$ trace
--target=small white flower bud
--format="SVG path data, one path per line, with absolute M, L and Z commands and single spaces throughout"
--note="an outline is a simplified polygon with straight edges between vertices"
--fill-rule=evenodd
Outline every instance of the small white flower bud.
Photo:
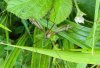
M 83 23 L 84 25 L 84 20 L 83 16 L 81 16 L 77 17 L 79 16 L 75 17 L 75 19 L 74 19 L 77 24 L 79 23 Z
M 87 15 L 81 11 L 78 11 L 76 17 L 74 19 L 77 24 L 82 23 L 84 24 L 84 19 L 83 15 Z

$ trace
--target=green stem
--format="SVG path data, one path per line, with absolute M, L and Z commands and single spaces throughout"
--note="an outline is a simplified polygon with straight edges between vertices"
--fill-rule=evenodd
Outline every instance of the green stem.
M 99 0 L 96 0 L 95 11 L 94 22 L 93 29 L 93 33 L 92 38 L 93 36 L 92 48 L 92 55 L 94 51 L 94 46 L 96 45 L 96 41 L 95 37 L 96 33 L 96 28 L 97 22 L 96 21 L 98 20 L 98 16 L 99 6 Z
M 79 11 L 80 13 L 80 10 L 76 1 L 77 0 L 74 0 L 75 5 L 78 13 Z

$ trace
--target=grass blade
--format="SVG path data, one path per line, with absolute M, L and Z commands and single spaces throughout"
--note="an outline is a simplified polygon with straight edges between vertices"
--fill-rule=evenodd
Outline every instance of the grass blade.
M 34 52 L 32 53 L 31 68 L 48 68 L 49 64 L 48 62 L 50 61 L 50 57 L 46 56 L 47 55 L 37 54 L 37 53 L 34 53 Z M 38 28 L 35 28 L 35 30 L 34 30 L 34 36 L 33 37 L 34 37 L 34 42 L 37 42 L 36 44 L 33 44 L 33 47 L 37 47 L 37 48 L 49 48 L 50 46 L 46 45 L 46 44 L 43 39 L 39 40 L 39 38 L 37 38 L 37 35 L 38 35 L 42 33 Z M 46 47 L 43 47 L 43 45 Z M 38 42 L 37 41 L 38 41 Z
M 4 67 L 2 68 L 12 68 L 13 67 L 16 60 L 21 50 L 22 49 L 15 48 L 11 53 L 9 56 L 5 61 Z M 26 44 L 25 43 L 27 39 L 27 33 L 25 33 L 19 40 L 16 45 L 22 46 Z
M 56 53 L 55 50 L 49 49 L 33 48 L 33 47 L 17 46 L 15 46 L 15 45 L 0 43 L 6 45 L 13 47 L 24 49 L 30 51 L 42 54 L 50 56 L 64 60 L 72 62 L 79 63 L 92 64 L 100 64 L 100 59 L 98 59 L 100 56 L 100 49 L 98 53 L 96 53 L 93 55 L 90 53 L 83 53 L 79 51 L 80 52 L 65 50 L 67 51 L 56 50 Z M 58 55 L 59 53 L 60 57 Z M 91 59 L 91 60 L 90 61 L 90 59 Z
M 0 23 L 0 28 L 1 28 L 7 31 L 11 32 L 12 31 L 5 26 L 1 24 Z

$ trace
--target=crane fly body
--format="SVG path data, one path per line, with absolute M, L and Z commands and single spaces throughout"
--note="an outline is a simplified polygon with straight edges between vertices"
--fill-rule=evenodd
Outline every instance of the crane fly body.
M 54 38 L 52 37 L 56 35 L 60 32 L 65 31 L 66 31 L 70 29 L 72 27 L 69 25 L 65 25 L 58 27 L 54 29 L 53 28 L 49 30 L 45 33 L 45 38 L 47 39 L 51 38 L 50 39 Z

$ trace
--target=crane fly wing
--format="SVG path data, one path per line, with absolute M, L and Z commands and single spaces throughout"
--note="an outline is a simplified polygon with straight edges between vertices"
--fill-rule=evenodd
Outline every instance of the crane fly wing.
M 29 21 L 36 26 L 43 31 L 44 31 L 43 26 L 39 23 L 33 19 L 31 18 L 30 17 Z

